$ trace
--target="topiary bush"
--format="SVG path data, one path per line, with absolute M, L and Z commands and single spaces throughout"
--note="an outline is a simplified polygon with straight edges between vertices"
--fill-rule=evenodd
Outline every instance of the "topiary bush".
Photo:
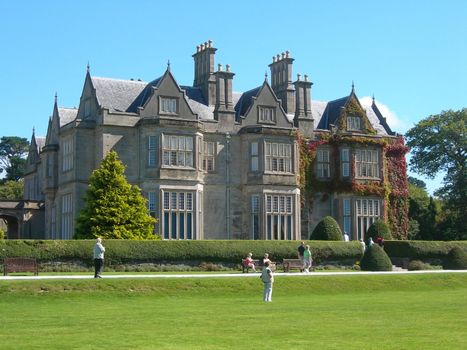
M 364 271 L 392 271 L 392 263 L 389 257 L 386 253 L 383 248 L 376 244 L 375 244 L 367 248 L 360 263 L 361 269 Z
M 460 247 L 456 247 L 452 248 L 445 260 L 443 264 L 443 268 L 445 269 L 458 270 L 462 270 L 467 269 L 467 251 L 463 249 Z
M 366 242 L 370 236 L 374 241 L 377 237 L 381 237 L 385 240 L 393 240 L 392 235 L 389 227 L 385 221 L 381 220 L 376 220 L 368 229 L 365 236 L 365 240 Z
M 330 216 L 326 216 L 319 222 L 315 228 L 310 236 L 310 240 L 319 240 L 338 241 L 342 241 L 343 237 L 342 232 L 338 224 L 334 218 Z

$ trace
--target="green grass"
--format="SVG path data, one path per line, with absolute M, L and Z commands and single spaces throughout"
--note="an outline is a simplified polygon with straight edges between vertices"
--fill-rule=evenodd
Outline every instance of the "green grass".
M 277 276 L 272 303 L 261 302 L 262 288 L 259 278 L 220 278 L 61 280 L 0 281 L 0 349 L 239 349 L 243 348 L 292 349 L 467 349 L 467 273 L 452 274 L 328 276 L 291 277 Z

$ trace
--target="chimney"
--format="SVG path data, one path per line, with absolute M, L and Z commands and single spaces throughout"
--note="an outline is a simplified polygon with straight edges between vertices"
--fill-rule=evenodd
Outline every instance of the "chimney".
M 223 115 L 228 115 L 233 117 L 234 113 L 235 113 L 232 100 L 232 85 L 233 77 L 235 74 L 230 71 L 230 66 L 228 63 L 226 66 L 226 70 L 224 71 L 221 64 L 218 64 L 218 71 L 214 73 L 215 78 L 216 82 L 216 101 L 214 111 L 214 116 L 216 120 L 220 120 Z
M 277 97 L 281 99 L 282 105 L 287 114 L 295 114 L 295 90 L 292 81 L 292 67 L 294 59 L 290 55 L 289 50 L 273 57 L 273 62 L 269 65 L 271 72 L 271 86 Z
M 311 86 L 314 84 L 308 80 L 308 76 L 304 74 L 304 80 L 301 80 L 301 75 L 297 73 L 297 80 L 294 84 L 296 92 L 295 94 L 296 98 L 296 107 L 294 121 L 294 125 L 302 131 L 306 137 L 311 137 L 313 133 L 314 126 L 314 122 L 311 109 Z
M 209 105 L 214 105 L 216 98 L 216 80 L 214 76 L 214 60 L 215 52 L 217 49 L 212 46 L 212 41 L 210 40 L 196 47 L 196 53 L 191 56 L 194 58 L 194 79 L 193 86 L 201 88 L 206 102 Z

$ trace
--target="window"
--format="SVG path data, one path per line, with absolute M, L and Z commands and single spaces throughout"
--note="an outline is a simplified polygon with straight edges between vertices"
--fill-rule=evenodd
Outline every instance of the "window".
M 259 118 L 258 118 L 260 122 L 275 123 L 275 108 L 271 107 L 267 107 L 259 106 L 258 109 L 258 114 Z
M 61 223 L 62 239 L 71 239 L 73 234 L 73 223 L 72 200 L 72 194 L 67 194 L 62 196 L 61 211 L 62 225 Z
M 259 235 L 259 197 L 258 195 L 254 195 L 252 196 L 251 197 L 251 227 L 252 233 L 251 235 L 252 239 L 257 240 L 260 238 Z
M 187 136 L 163 135 L 163 165 L 169 167 L 182 167 L 193 168 L 193 137 Z
M 194 210 L 193 206 L 194 200 L 194 192 L 162 191 L 163 199 L 163 215 L 162 230 L 164 239 L 193 239 L 194 233 L 194 221 L 193 216 Z
M 160 108 L 159 108 L 161 113 L 172 114 L 177 114 L 177 99 L 175 98 L 164 97 L 160 97 Z
M 266 142 L 265 147 L 265 171 L 279 172 L 290 173 L 292 169 L 291 168 L 291 144 L 276 143 L 272 143 Z
M 349 177 L 350 175 L 350 160 L 349 149 L 341 149 L 341 173 L 342 177 Z
M 356 199 L 356 209 L 357 231 L 357 239 L 363 239 L 366 232 L 373 222 L 377 220 L 380 216 L 380 201 L 376 199 Z
M 259 169 L 259 159 L 258 142 L 252 142 L 250 145 L 250 170 L 253 171 L 258 171 Z
M 356 150 L 356 156 L 355 160 L 356 170 L 356 178 L 379 178 L 379 171 L 378 150 Z
M 321 178 L 329 178 L 330 176 L 330 154 L 329 150 L 325 149 L 318 149 L 317 152 L 317 176 Z
M 62 144 L 63 148 L 62 149 L 62 171 L 65 172 L 70 170 L 73 169 L 73 140 L 71 139 L 67 139 L 69 140 L 64 140 Z
M 352 237 L 351 230 L 351 202 L 350 198 L 344 198 L 343 201 L 343 231 L 349 235 L 349 237 Z
M 293 196 L 283 195 L 271 195 L 267 194 L 265 198 L 266 208 L 266 239 L 271 240 L 291 240 L 293 236 L 293 207 L 292 203 Z
M 215 169 L 215 164 L 216 146 L 215 142 L 213 142 L 203 141 L 202 169 L 205 171 L 209 172 L 213 172 Z
M 148 166 L 150 167 L 154 167 L 156 166 L 157 154 L 157 148 L 156 150 L 157 144 L 156 145 L 157 139 L 157 137 L 153 135 L 152 135 L 148 137 Z
M 361 119 L 360 117 L 350 116 L 348 117 L 347 118 L 347 130 L 361 130 Z
M 156 217 L 156 192 L 151 191 L 151 192 L 148 193 L 148 208 L 149 212 L 152 217 Z

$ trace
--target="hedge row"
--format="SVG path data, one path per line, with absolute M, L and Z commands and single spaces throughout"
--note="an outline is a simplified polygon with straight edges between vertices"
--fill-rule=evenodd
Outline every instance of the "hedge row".
M 445 259 L 453 247 L 459 246 L 467 251 L 467 241 L 451 241 L 447 242 L 441 241 L 397 241 L 385 241 L 384 248 L 386 252 L 390 257 L 407 258 L 411 260 L 440 259 Z
M 279 262 L 284 258 L 296 258 L 299 241 L 249 241 L 245 240 L 225 241 L 147 241 L 107 240 L 103 242 L 106 248 L 106 265 L 148 262 L 171 262 L 190 261 L 238 263 L 249 252 L 253 252 L 253 258 L 261 258 L 265 252 L 269 253 L 271 260 Z M 94 244 L 94 240 L 1 240 L 0 245 L 0 258 L 20 256 L 36 258 L 39 262 L 68 261 L 81 261 L 87 264 L 92 264 L 92 249 Z M 446 242 L 434 241 L 386 241 L 384 248 L 389 257 L 416 259 L 444 259 L 453 247 L 458 246 L 467 251 L 467 241 Z M 313 258 L 316 263 L 327 261 L 359 260 L 362 255 L 360 243 L 356 241 L 346 242 L 324 241 L 309 241 Z
M 265 252 L 269 253 L 271 260 L 280 262 L 284 258 L 297 258 L 297 248 L 301 242 L 295 241 L 162 241 L 139 241 L 117 240 L 107 240 L 102 243 L 106 246 L 105 263 L 110 265 L 137 262 L 177 262 L 184 261 L 217 262 L 239 263 L 249 252 L 253 252 L 253 258 L 260 259 Z M 7 240 L 0 242 L 0 258 L 19 256 L 36 258 L 39 262 L 56 261 L 82 261 L 88 264 L 92 263 L 92 249 L 95 242 L 91 240 L 71 240 L 67 241 L 39 240 Z M 361 256 L 361 245 L 357 242 L 340 242 L 314 241 L 310 243 L 313 259 L 318 262 L 328 260 L 359 260 Z

